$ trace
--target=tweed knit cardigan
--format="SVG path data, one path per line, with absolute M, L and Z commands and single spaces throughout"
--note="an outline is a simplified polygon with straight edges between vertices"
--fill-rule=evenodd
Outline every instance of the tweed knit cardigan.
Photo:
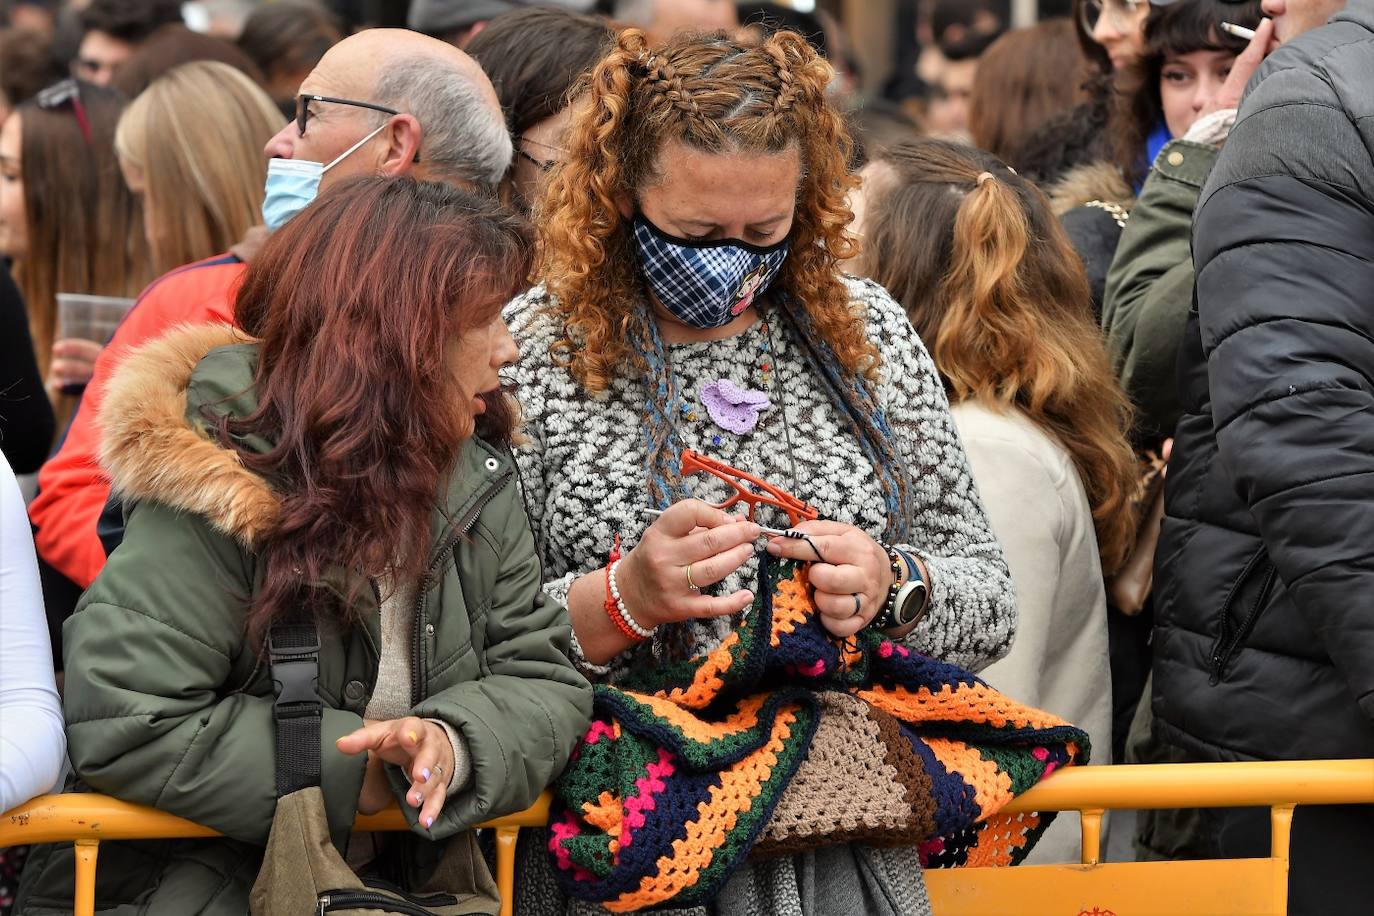
M 853 303 L 882 359 L 875 393 L 914 484 L 915 510 L 908 552 L 921 557 L 933 579 L 929 611 L 904 642 L 907 647 L 976 671 L 1008 653 L 1016 631 L 1015 595 L 1006 562 L 978 494 L 939 374 L 901 306 L 872 281 L 845 278 Z M 639 511 L 648 505 L 645 444 L 640 429 L 647 389 L 632 371 L 617 376 L 605 392 L 590 395 L 549 352 L 565 332 L 541 286 L 507 305 L 504 316 L 520 347 L 520 360 L 504 375 L 519 394 L 525 440 L 516 450 L 522 488 L 544 566 L 547 594 L 565 603 L 572 580 L 604 566 L 616 536 L 633 546 L 650 521 Z M 829 402 L 797 346 L 779 325 L 770 336 L 759 323 L 732 338 L 668 346 L 674 379 L 688 401 L 677 428 L 684 446 L 755 474 L 807 500 L 825 519 L 852 524 L 877 539 L 883 536 L 889 517 L 873 468 L 846 423 Z M 699 399 L 705 387 L 723 378 L 740 387 L 767 391 L 773 403 L 748 433 L 733 434 L 714 424 Z M 615 682 L 635 667 L 660 661 L 665 655 L 656 639 L 600 668 L 575 657 L 589 677 Z M 714 648 L 732 628 L 728 617 L 691 621 L 699 647 Z M 718 586 L 722 595 L 751 586 L 758 570 L 752 560 Z M 688 496 L 719 499 L 699 474 L 684 481 Z

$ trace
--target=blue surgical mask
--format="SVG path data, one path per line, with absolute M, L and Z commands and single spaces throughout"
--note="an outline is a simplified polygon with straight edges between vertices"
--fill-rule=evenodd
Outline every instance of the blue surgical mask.
M 639 262 L 649 287 L 661 305 L 684 324 L 701 329 L 718 328 L 730 323 L 752 305 L 756 298 L 766 291 L 786 260 L 789 250 L 788 239 L 767 247 L 750 245 L 738 240 L 699 242 L 671 236 L 640 215 L 634 220 L 633 229 Z
M 315 161 L 274 158 L 269 161 L 262 210 L 265 225 L 271 230 L 276 230 L 311 203 L 317 195 L 323 174 L 360 148 L 388 125 L 384 122 L 327 165 Z

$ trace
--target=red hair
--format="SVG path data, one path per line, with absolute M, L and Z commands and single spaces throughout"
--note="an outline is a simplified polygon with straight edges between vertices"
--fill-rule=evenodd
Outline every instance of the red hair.
M 276 616 L 302 608 L 321 613 L 324 594 L 305 588 L 335 568 L 370 577 L 388 575 L 401 582 L 423 575 L 434 498 L 474 426 L 469 392 L 460 392 L 451 361 L 452 345 L 464 334 L 498 319 L 502 305 L 524 289 L 534 254 L 533 234 L 526 223 L 489 200 L 439 183 L 366 177 L 331 189 L 274 235 L 248 270 L 235 305 L 239 326 L 262 341 L 255 379 L 258 409 L 243 419 L 217 421 L 222 440 L 251 468 L 270 480 L 283 499 L 279 525 L 259 548 L 266 575 L 254 598 L 248 629 L 260 639 Z M 503 398 L 495 398 L 477 433 L 502 445 L 509 440 L 514 412 Z M 247 436 L 261 436 L 274 445 L 264 453 L 241 445 Z

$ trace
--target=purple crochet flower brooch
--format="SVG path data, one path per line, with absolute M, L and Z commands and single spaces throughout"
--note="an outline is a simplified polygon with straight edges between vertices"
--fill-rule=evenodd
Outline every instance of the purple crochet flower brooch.
M 765 392 L 740 387 L 728 379 L 720 379 L 703 386 L 700 391 L 700 399 L 712 419 L 719 427 L 738 436 L 753 431 L 757 424 L 761 412 L 771 406 L 768 396 Z

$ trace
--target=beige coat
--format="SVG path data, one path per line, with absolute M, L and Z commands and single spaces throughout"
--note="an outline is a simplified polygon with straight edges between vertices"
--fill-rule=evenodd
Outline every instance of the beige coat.
M 998 413 L 978 401 L 967 401 L 952 408 L 978 488 L 1010 567 L 1019 611 L 1017 634 L 1010 654 L 979 673 L 988 683 L 1010 696 L 1060 716 L 1086 730 L 1092 741 L 1092 764 L 1111 763 L 1111 694 L 1105 594 L 1091 510 L 1080 478 L 1067 450 L 1018 411 Z M 1070 812 L 1058 818 L 1028 860 L 1028 865 L 1080 861 L 1078 818 Z

